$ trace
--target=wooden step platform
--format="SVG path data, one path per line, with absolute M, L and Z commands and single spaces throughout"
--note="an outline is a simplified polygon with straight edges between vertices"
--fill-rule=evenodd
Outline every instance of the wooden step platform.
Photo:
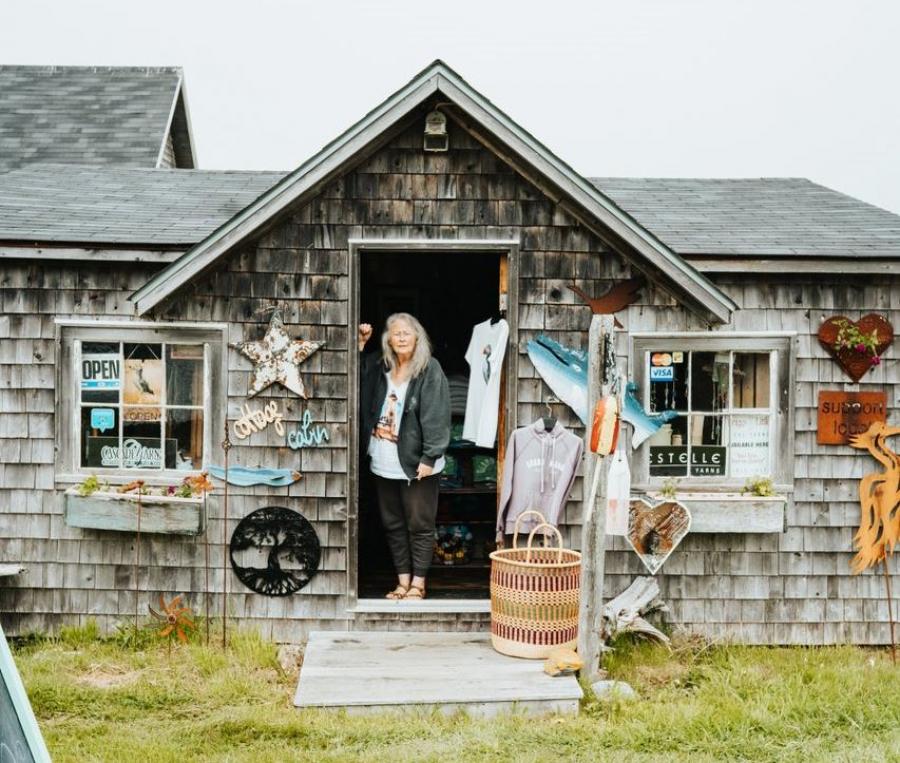
M 582 691 L 574 676 L 553 678 L 543 673 L 543 661 L 506 657 L 492 650 L 489 633 L 341 632 L 311 632 L 307 645 L 294 704 L 302 708 L 312 707 L 340 709 L 358 713 L 437 708 L 448 713 L 463 710 L 472 715 L 486 717 L 505 712 L 577 714 Z

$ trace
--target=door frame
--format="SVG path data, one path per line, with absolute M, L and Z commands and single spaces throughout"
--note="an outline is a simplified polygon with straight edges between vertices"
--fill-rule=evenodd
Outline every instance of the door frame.
M 497 434 L 504 442 L 516 424 L 518 361 L 518 279 L 520 242 L 516 239 L 475 239 L 471 240 L 443 239 L 373 239 L 353 238 L 348 241 L 348 327 L 347 400 L 348 439 L 346 498 L 347 502 L 347 582 L 347 607 L 349 611 L 360 611 L 358 594 L 359 506 L 359 423 L 358 418 L 359 402 L 357 328 L 360 314 L 360 256 L 365 252 L 438 253 L 487 253 L 505 255 L 507 259 L 506 308 L 510 342 L 504 363 L 506 372 L 506 405 L 511 414 L 506 417 L 506 431 Z M 443 612 L 472 611 L 472 600 L 449 599 L 438 602 L 425 601 L 403 610 L 415 613 L 439 610 Z M 385 611 L 398 612 L 397 603 L 386 600 L 381 604 L 364 607 L 370 612 L 383 607 Z M 479 609 L 486 608 L 480 601 Z M 498 300 L 501 292 L 498 283 Z

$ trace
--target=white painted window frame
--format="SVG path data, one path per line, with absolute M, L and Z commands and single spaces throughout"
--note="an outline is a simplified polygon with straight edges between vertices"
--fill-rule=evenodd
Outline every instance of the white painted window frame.
M 647 371 L 647 353 L 667 343 L 679 342 L 678 350 L 690 351 L 727 351 L 757 353 L 770 352 L 770 429 L 773 446 L 770 455 L 773 467 L 772 476 L 775 490 L 780 493 L 793 492 L 794 470 L 794 371 L 796 363 L 797 337 L 795 332 L 636 332 L 630 335 L 629 363 L 631 370 L 630 378 L 638 385 L 637 396 L 645 411 L 649 395 L 649 383 Z M 728 477 L 690 477 L 676 477 L 679 492 L 740 492 L 746 480 Z M 646 492 L 658 491 L 669 478 L 649 476 L 649 449 L 646 442 L 632 452 L 633 490 Z M 752 414 L 755 409 L 748 409 L 747 413 Z
M 142 479 L 151 484 L 170 484 L 187 476 L 199 474 L 201 470 L 113 468 L 88 468 L 80 466 L 80 408 L 78 379 L 81 342 L 88 341 L 204 344 L 203 465 L 209 464 L 216 440 L 215 433 L 223 431 L 227 396 L 227 324 L 217 323 L 88 320 L 56 319 L 57 362 L 56 387 L 56 449 L 55 470 L 57 483 L 79 482 L 93 473 L 114 484 Z

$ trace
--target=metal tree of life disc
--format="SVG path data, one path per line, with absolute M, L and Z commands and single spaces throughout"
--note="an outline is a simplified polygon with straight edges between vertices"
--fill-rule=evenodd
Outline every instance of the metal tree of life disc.
M 295 593 L 304 587 L 317 572 L 321 553 L 319 539 L 310 522 L 297 512 L 285 508 L 272 506 L 254 511 L 241 520 L 233 532 L 230 544 L 230 556 L 233 569 L 242 583 L 255 592 L 270 596 L 285 596 Z

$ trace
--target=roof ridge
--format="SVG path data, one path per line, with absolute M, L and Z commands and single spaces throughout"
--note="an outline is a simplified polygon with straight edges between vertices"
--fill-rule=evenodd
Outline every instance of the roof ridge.
M 79 163 L 55 162 L 35 162 L 0 173 L 0 179 L 16 174 L 23 175 L 42 170 L 81 170 L 95 172 L 109 175 L 119 173 L 148 173 L 180 175 L 199 174 L 287 174 L 292 170 L 254 170 L 250 169 L 192 168 L 158 167 L 126 167 Z
M 57 64 L 47 65 L 17 64 L 0 64 L 0 71 L 22 71 L 54 73 L 59 72 L 118 72 L 169 73 L 183 73 L 184 69 L 182 65 L 166 66 L 125 66 L 103 65 L 63 65 Z

